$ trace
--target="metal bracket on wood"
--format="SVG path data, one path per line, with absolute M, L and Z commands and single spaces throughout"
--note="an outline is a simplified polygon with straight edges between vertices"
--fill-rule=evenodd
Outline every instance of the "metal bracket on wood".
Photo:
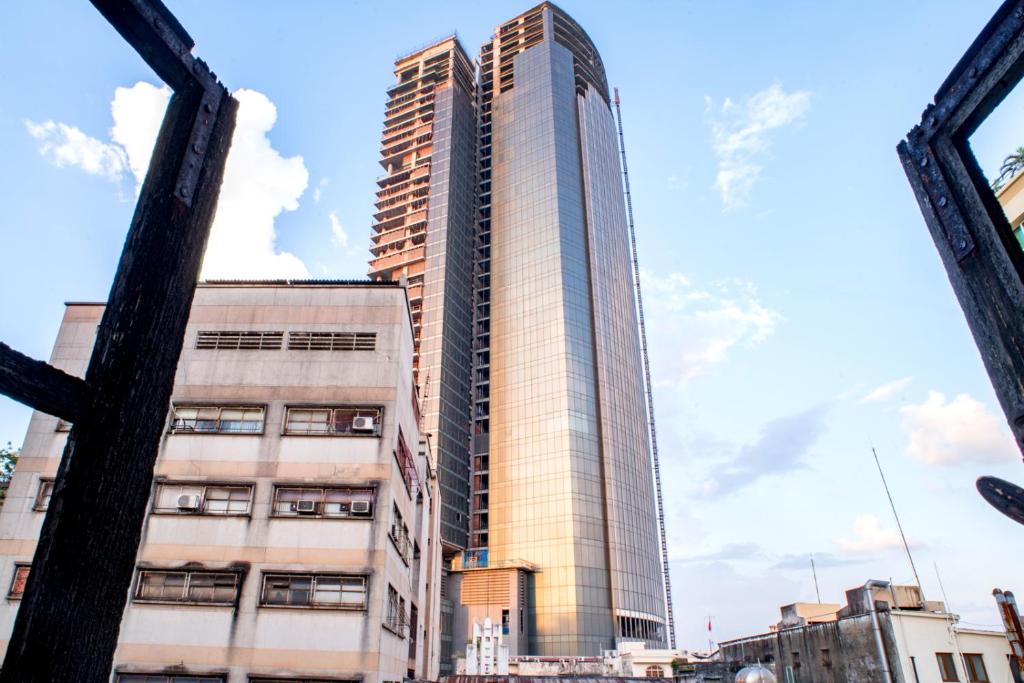
M 109 681 L 122 615 L 131 584 L 158 451 L 188 318 L 234 128 L 238 104 L 204 63 L 190 54 L 194 42 L 160 0 L 90 0 L 174 91 L 150 163 L 83 381 L 0 345 L 0 392 L 73 423 L 56 476 L 55 485 L 0 674 L 0 683 L 32 681 Z
M 1024 75 L 1024 0 L 1006 0 L 937 90 L 934 102 L 926 107 L 920 122 L 896 148 L 951 284 L 963 310 L 1008 423 L 1019 447 L 1024 449 L 1024 339 L 1024 254 L 983 171 L 970 150 L 968 139 Z

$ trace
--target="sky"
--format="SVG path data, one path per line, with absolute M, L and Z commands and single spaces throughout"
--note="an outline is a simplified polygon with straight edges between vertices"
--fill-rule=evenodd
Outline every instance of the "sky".
M 822 602 L 843 602 L 843 591 L 872 579 L 913 580 L 871 452 L 873 446 L 885 470 L 927 598 L 943 599 L 971 626 L 999 627 L 991 589 L 1020 589 L 1020 528 L 987 506 L 973 488 L 983 473 L 1022 482 L 1024 471 L 981 361 L 894 150 L 998 4 L 995 0 L 932 0 L 926 13 L 913 2 L 611 2 L 564 0 L 560 4 L 587 30 L 601 52 L 611 84 L 620 88 L 650 341 L 678 644 L 689 649 L 766 630 L 784 603 L 818 600 L 809 559 L 814 556 Z M 238 125 L 204 268 L 205 277 L 365 277 L 384 99 L 395 57 L 456 30 L 471 55 L 499 23 L 528 8 L 515 2 L 209 2 L 168 0 L 168 5 L 195 38 L 196 50 L 241 101 Z M 145 65 L 87 2 L 0 2 L 0 60 L 9 67 L 0 96 L 0 198 L 6 210 L 0 233 L 0 340 L 33 357 L 48 359 L 66 301 L 105 301 L 168 93 Z M 1011 95 L 970 141 L 985 170 L 995 173 L 1002 158 L 1024 142 L 1019 97 Z M 0 396 L 0 444 L 23 440 L 30 411 Z

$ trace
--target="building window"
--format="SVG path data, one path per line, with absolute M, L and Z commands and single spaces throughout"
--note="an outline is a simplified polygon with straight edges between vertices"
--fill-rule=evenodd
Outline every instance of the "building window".
M 960 681 L 955 665 L 955 661 L 952 653 L 936 653 L 937 660 L 942 682 Z
M 973 654 L 963 653 L 967 677 L 968 682 L 986 683 L 990 680 L 981 654 Z
M 263 432 L 265 410 L 263 406 L 174 406 L 171 433 L 210 433 L 233 434 L 258 434 Z
M 117 683 L 224 683 L 226 679 L 224 675 L 168 674 L 123 673 L 119 673 L 116 678 Z
M 153 508 L 153 513 L 202 515 L 243 516 L 250 514 L 253 486 L 248 484 L 213 484 L 162 482 L 157 485 Z
M 201 350 L 278 350 L 282 348 L 283 332 L 279 331 L 198 331 L 195 348 Z
M 320 351 L 375 351 L 376 332 L 363 333 L 343 332 L 289 332 L 287 350 Z
M 344 406 L 346 407 L 287 407 L 284 433 L 288 435 L 367 436 L 380 436 L 382 408 L 377 407 Z
M 8 595 L 8 599 L 21 599 L 24 593 L 31 567 L 30 564 L 22 563 L 16 563 L 14 573 Z
M 645 668 L 645 677 L 650 678 L 665 678 L 664 672 L 662 667 L 658 665 L 652 665 Z
M 312 678 L 285 678 L 254 676 L 249 676 L 248 683 L 359 683 L 359 681 L 352 679 L 334 679 Z
M 401 512 L 396 503 L 393 503 L 392 523 L 389 532 L 389 536 L 404 563 L 408 564 L 408 552 L 410 543 L 409 530 L 405 524 Z
M 510 609 L 503 609 L 501 615 L 501 627 L 503 635 L 509 635 L 510 631 Z
M 821 649 L 822 666 L 826 668 L 832 667 L 832 660 L 831 656 L 830 649 L 826 648 Z
M 344 609 L 366 609 L 367 582 L 365 576 L 359 576 L 328 574 L 264 574 L 261 601 L 261 605 L 270 606 Z
M 135 600 L 168 603 L 234 605 L 237 599 L 240 587 L 240 573 L 234 572 L 179 571 L 157 570 L 140 570 Z
M 405 637 L 405 629 L 407 625 L 405 609 L 405 599 L 401 597 L 393 586 L 389 585 L 386 618 L 384 624 L 386 628 L 403 638 Z
M 272 516 L 279 517 L 342 518 L 370 518 L 373 514 L 373 500 L 374 490 L 370 488 L 338 488 L 294 487 L 276 486 L 274 492 Z
M 40 478 L 39 485 L 33 509 L 39 511 L 48 510 L 54 487 L 54 480 L 49 478 Z

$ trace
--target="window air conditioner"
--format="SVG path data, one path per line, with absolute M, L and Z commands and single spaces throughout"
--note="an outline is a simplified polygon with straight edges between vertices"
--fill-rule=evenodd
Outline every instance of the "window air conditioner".
M 365 416 L 358 416 L 353 419 L 352 428 L 352 432 L 375 432 L 376 426 L 373 417 Z
M 317 503 L 313 500 L 300 500 L 295 503 L 295 512 L 302 514 L 314 514 L 317 509 Z
M 191 494 L 182 494 L 177 499 L 177 507 L 179 510 L 190 511 L 195 511 L 199 509 L 201 500 L 199 495 Z
M 351 504 L 351 513 L 355 515 L 369 515 L 371 507 L 369 501 L 353 501 Z

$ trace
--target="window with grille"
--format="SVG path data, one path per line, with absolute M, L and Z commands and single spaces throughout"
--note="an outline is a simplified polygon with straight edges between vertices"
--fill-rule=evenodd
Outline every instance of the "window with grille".
M 160 570 L 140 570 L 135 597 L 136 601 L 231 605 L 235 604 L 240 586 L 240 574 L 235 572 L 180 571 Z
M 30 564 L 22 563 L 16 563 L 14 573 L 7 597 L 10 599 L 19 599 L 23 596 L 31 567 Z
M 665 676 L 664 671 L 662 667 L 657 665 L 652 665 L 645 668 L 645 677 L 650 678 L 664 678 Z
M 268 606 L 345 609 L 366 609 L 367 585 L 365 576 L 326 574 L 283 574 L 265 573 L 263 577 L 263 584 L 261 594 L 261 605 Z
M 174 433 L 258 434 L 263 433 L 265 408 L 261 406 L 196 406 L 174 406 L 171 430 Z
M 288 332 L 288 350 L 315 351 L 374 351 L 376 347 L 376 332 Z
M 54 487 L 54 480 L 49 478 L 40 478 L 39 485 L 34 505 L 34 510 L 41 511 L 47 510 L 51 499 Z
M 389 532 L 389 536 L 404 563 L 408 564 L 408 554 L 410 542 L 409 530 L 404 522 L 402 514 L 397 505 L 393 502 L 393 509 L 391 526 Z
M 277 486 L 274 490 L 272 509 L 272 516 L 280 517 L 339 518 L 369 518 L 373 516 L 373 500 L 374 488 L 359 488 L 337 487 L 330 488 Z
M 244 516 L 250 513 L 253 488 L 251 484 L 211 484 L 184 482 L 161 482 L 157 485 L 153 508 L 154 513 L 171 514 L 215 515 L 229 516 L 236 515 Z
M 198 331 L 196 341 L 196 349 L 203 350 L 278 350 L 282 348 L 283 332 L 279 331 Z
M 405 600 L 400 596 L 395 588 L 389 584 L 388 589 L 388 594 L 387 609 L 384 626 L 396 634 L 404 638 L 407 621 L 405 610 Z
M 339 406 L 335 407 L 287 407 L 284 433 L 288 435 L 358 436 L 380 436 L 382 409 L 378 407 Z
M 159 674 L 133 673 L 118 673 L 116 679 L 117 683 L 224 683 L 226 678 L 222 675 L 171 674 L 173 675 Z

